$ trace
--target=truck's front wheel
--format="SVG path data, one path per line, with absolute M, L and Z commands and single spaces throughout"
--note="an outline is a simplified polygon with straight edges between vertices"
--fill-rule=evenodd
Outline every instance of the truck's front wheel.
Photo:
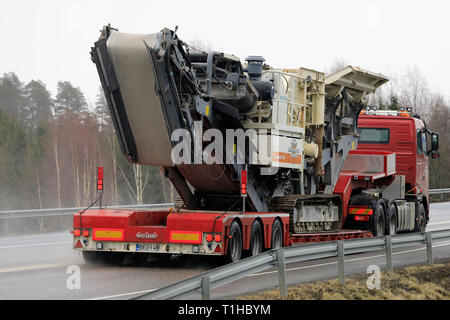
M 422 203 L 419 203 L 418 210 L 418 219 L 415 224 L 415 232 L 425 232 L 426 226 L 425 209 Z

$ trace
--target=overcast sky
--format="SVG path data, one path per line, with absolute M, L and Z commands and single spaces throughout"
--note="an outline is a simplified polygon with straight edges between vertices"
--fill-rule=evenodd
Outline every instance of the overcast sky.
M 179 25 L 178 36 L 185 41 L 200 40 L 217 50 L 237 55 L 242 59 L 249 55 L 262 55 L 272 67 L 305 67 L 323 71 L 331 66 L 336 59 L 343 59 L 351 64 L 363 67 L 374 72 L 388 74 L 403 74 L 409 67 L 417 66 L 428 81 L 431 89 L 450 97 L 450 1 L 393 1 L 286 1 L 282 0 L 262 1 L 234 0 L 218 1 L 150 1 L 64 1 L 0 0 L 0 74 L 14 70 L 23 82 L 38 78 L 46 83 L 54 97 L 58 80 L 68 80 L 81 88 L 90 102 L 94 102 L 100 84 L 95 66 L 90 59 L 89 50 L 98 37 L 102 26 L 109 23 L 123 32 L 136 33 L 152 33 L 160 31 L 164 27 L 174 28 Z

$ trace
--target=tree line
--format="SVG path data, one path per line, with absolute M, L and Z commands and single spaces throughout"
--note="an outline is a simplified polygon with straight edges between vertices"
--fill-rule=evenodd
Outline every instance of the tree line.
M 15 73 L 3 73 L 0 79 L 0 210 L 61 207 L 83 207 L 89 205 L 99 197 L 96 188 L 96 170 L 98 166 L 104 167 L 104 194 L 103 203 L 107 205 L 135 204 L 165 202 L 174 202 L 176 192 L 168 180 L 164 178 L 159 168 L 131 164 L 121 155 L 103 92 L 100 87 L 94 106 L 90 108 L 82 91 L 67 80 L 58 82 L 56 94 L 53 98 L 43 81 L 33 80 L 23 83 Z M 415 113 L 419 114 L 431 130 L 440 133 L 440 160 L 430 159 L 430 188 L 440 188 L 449 187 L 450 175 L 450 133 L 447 129 L 450 125 L 450 105 L 443 95 L 431 91 L 425 79 L 417 68 L 412 68 L 402 77 L 395 76 L 370 97 L 368 103 L 382 109 L 397 109 L 401 106 L 411 106 Z M 340 67 L 339 62 L 332 67 Z
M 43 81 L 33 80 L 27 83 L 22 82 L 15 73 L 9 72 L 0 77 L 0 210 L 61 207 L 86 207 L 98 198 L 96 181 L 98 165 L 104 167 L 104 187 L 103 204 L 112 205 L 169 202 L 174 201 L 174 190 L 161 174 L 159 168 L 135 165 L 127 161 L 121 154 L 110 118 L 103 92 L 100 87 L 94 106 L 90 108 L 82 91 L 67 80 L 58 82 L 56 94 L 53 98 Z

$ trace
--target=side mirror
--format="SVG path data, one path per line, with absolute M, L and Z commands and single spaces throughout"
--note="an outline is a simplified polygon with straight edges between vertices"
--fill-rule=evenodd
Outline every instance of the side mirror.
M 431 136 L 431 147 L 432 151 L 438 151 L 439 147 L 439 134 L 435 133 L 432 133 Z

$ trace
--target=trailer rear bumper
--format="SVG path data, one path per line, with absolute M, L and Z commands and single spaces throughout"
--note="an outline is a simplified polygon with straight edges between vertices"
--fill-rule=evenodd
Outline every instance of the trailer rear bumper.
M 82 251 L 116 252 L 135 253 L 173 254 L 188 254 L 211 255 L 223 255 L 223 250 L 220 243 L 191 244 L 171 243 L 138 243 L 134 242 L 100 241 L 95 241 L 91 239 L 79 239 L 75 237 L 73 244 L 74 249 Z M 80 241 L 82 247 L 76 244 Z

